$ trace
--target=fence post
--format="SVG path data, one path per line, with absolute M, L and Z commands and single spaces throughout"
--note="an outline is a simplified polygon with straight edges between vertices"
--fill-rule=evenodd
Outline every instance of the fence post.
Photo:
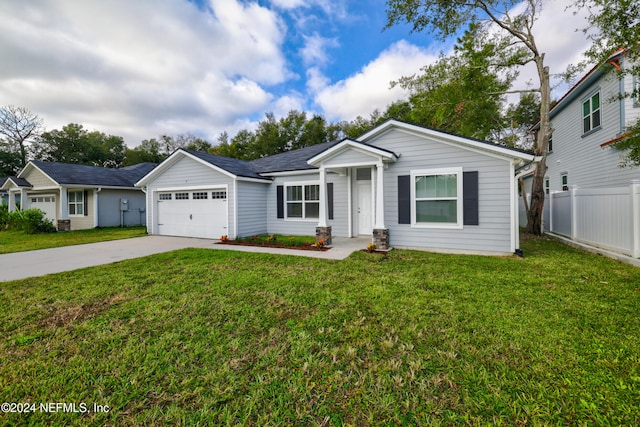
M 572 240 L 576 240 L 577 236 L 577 210 L 576 195 L 578 188 L 575 184 L 570 188 L 571 220 L 571 236 Z
M 640 258 L 640 180 L 632 180 L 630 188 L 631 193 L 632 211 L 632 230 L 633 234 L 632 251 L 632 256 L 635 258 Z
M 554 231 L 553 224 L 553 202 L 555 191 L 550 191 L 549 198 L 549 231 L 552 232 Z

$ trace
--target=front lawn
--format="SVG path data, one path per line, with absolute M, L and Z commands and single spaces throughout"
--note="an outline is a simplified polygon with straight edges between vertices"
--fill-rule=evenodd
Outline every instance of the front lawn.
M 75 245 L 136 237 L 140 237 L 146 235 L 146 231 L 145 227 L 116 227 L 112 228 L 101 228 L 75 231 L 41 234 L 26 234 L 20 231 L 6 230 L 0 231 L 0 254 L 58 247 Z
M 80 414 L 63 412 L 0 413 L 1 425 L 450 425 L 640 425 L 640 269 L 579 251 L 547 239 L 523 240 L 525 258 L 442 255 L 416 251 L 393 250 L 385 257 L 358 251 L 343 261 L 201 249 L 185 250 L 34 279 L 3 283 L 0 287 L 0 402 L 14 402 L 83 404 L 90 410 L 95 404 L 109 407 L 109 412 Z

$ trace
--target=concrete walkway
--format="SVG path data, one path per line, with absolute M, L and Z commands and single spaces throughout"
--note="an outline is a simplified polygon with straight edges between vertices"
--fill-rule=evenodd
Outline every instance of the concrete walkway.
M 217 240 L 162 236 L 147 236 L 143 237 L 31 251 L 6 254 L 0 255 L 0 282 L 22 279 L 88 267 L 107 264 L 119 261 L 187 248 L 207 248 L 211 249 L 302 256 L 317 258 L 338 260 L 346 258 L 354 251 L 366 248 L 371 238 L 334 238 L 334 245 L 329 251 L 313 251 L 216 244 Z

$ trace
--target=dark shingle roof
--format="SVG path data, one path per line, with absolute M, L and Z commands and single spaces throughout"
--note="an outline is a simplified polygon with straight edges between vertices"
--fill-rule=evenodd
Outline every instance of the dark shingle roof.
M 156 165 L 152 163 L 144 163 L 124 168 L 115 169 L 93 166 L 41 161 L 32 161 L 32 163 L 59 184 L 74 185 L 102 186 L 125 187 L 134 187 L 137 181 L 153 169 Z
M 301 170 L 318 169 L 306 163 L 308 160 L 342 141 L 332 141 L 278 154 L 251 161 L 251 164 L 257 173 L 261 173 L 280 172 Z
M 21 187 L 32 187 L 32 186 L 27 180 L 23 178 L 19 178 L 15 176 L 8 176 L 1 184 L 0 182 L 0 186 L 4 185 L 4 184 L 7 180 L 11 180 L 16 186 Z
M 227 171 L 237 176 L 259 179 L 265 180 L 265 178 L 257 173 L 252 166 L 250 162 L 227 157 L 220 156 L 202 152 L 182 148 L 182 150 L 204 161 Z

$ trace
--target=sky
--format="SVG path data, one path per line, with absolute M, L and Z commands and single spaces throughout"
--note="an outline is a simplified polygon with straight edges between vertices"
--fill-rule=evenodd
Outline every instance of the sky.
M 390 81 L 415 73 L 451 49 L 454 40 L 442 42 L 425 33 L 411 33 L 409 26 L 400 25 L 386 30 L 386 0 L 68 0 L 9 0 L 0 2 L 0 106 L 26 107 L 43 119 L 47 130 L 60 129 L 68 123 L 81 123 L 86 129 L 122 136 L 129 147 L 136 147 L 143 139 L 190 133 L 216 144 L 219 134 L 226 131 L 231 137 L 241 129 L 251 129 L 270 112 L 281 118 L 291 110 L 323 115 L 328 121 L 349 120 L 368 114 L 406 96 L 401 87 L 390 88 Z M 565 10 L 569 0 L 549 0 L 534 27 L 536 40 L 552 73 L 561 73 L 569 63 L 577 63 L 589 43 L 577 28 L 584 26 L 584 17 Z M 522 71 L 517 86 L 524 88 L 536 79 L 533 68 Z M 556 87 L 554 95 L 559 98 L 568 87 L 565 83 Z

